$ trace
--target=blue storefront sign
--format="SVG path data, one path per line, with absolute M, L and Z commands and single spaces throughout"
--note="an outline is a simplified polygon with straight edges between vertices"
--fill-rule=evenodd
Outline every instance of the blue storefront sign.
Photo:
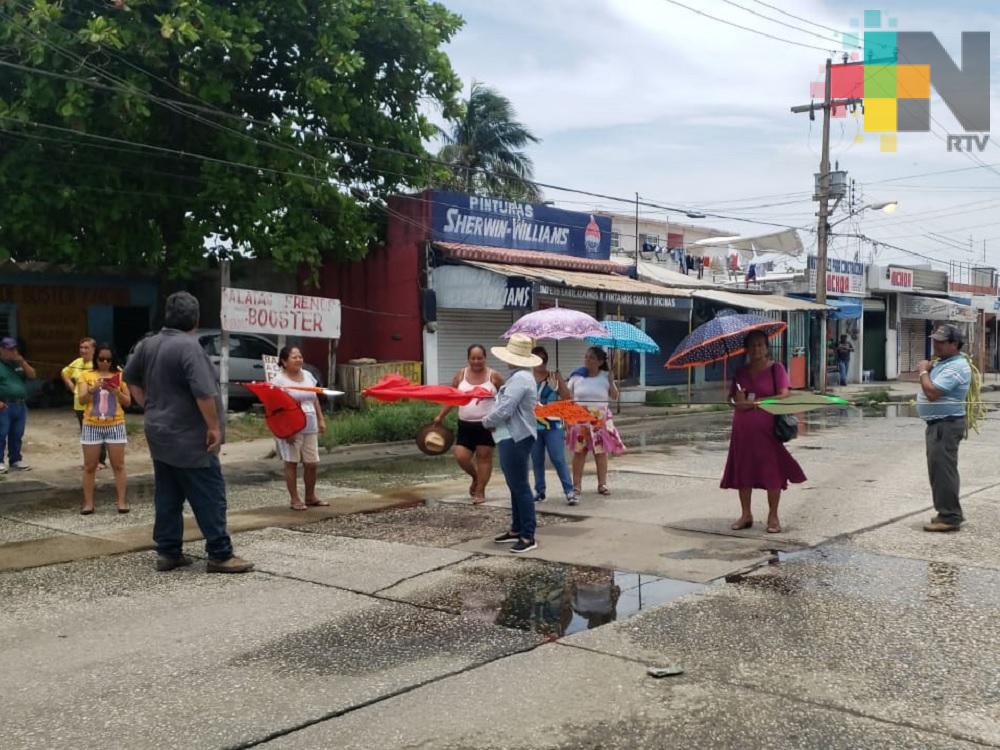
M 605 260 L 610 258 L 611 218 L 584 213 L 568 211 L 541 204 L 526 203 L 482 196 L 431 190 L 432 214 L 432 239 L 436 240 L 520 250 L 549 252 L 581 258 Z
M 531 307 L 532 301 L 532 283 L 526 279 L 514 277 L 508 277 L 506 280 L 503 299 L 503 307 L 508 310 L 519 309 L 527 309 Z

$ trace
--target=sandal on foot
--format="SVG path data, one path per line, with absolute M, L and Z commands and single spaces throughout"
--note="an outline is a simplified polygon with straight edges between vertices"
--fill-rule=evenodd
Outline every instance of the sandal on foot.
M 95 512 L 95 508 L 93 507 L 89 507 L 91 508 L 82 508 L 80 512 L 81 515 L 90 515 L 94 513 Z
M 326 507 L 330 505 L 329 501 L 319 500 L 313 501 L 306 501 L 305 505 L 309 507 Z
M 606 496 L 611 494 L 608 486 L 604 484 L 600 484 L 597 489 L 598 493 Z
M 486 500 L 485 496 L 472 496 L 472 505 L 481 505 L 486 503 Z
M 298 511 L 303 511 L 307 510 L 307 505 L 303 503 L 295 504 L 294 503 L 289 506 L 291 510 Z
M 747 521 L 738 520 L 731 524 L 730 528 L 735 531 L 748 529 L 753 526 L 753 519 L 751 516 Z

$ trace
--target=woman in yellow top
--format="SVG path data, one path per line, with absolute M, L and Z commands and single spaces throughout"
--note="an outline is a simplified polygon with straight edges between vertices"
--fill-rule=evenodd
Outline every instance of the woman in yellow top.
M 79 357 L 74 360 L 61 370 L 62 379 L 67 388 L 74 395 L 74 402 L 73 406 L 81 432 L 83 424 L 84 406 L 80 401 L 77 392 L 77 385 L 83 372 L 92 370 L 96 344 L 96 339 L 87 336 L 79 341 Z M 99 469 L 106 469 L 106 449 L 102 444 L 99 459 Z
M 87 515 L 94 513 L 94 493 L 96 474 L 101 447 L 106 445 L 115 478 L 117 506 L 118 513 L 130 512 L 126 497 L 127 478 L 124 463 L 125 448 L 127 441 L 124 410 L 131 402 L 130 393 L 121 376 L 120 368 L 110 345 L 101 343 L 96 348 L 93 360 L 93 369 L 81 373 L 77 387 L 77 395 L 84 408 L 81 442 L 84 454 L 83 487 L 84 499 L 80 514 Z

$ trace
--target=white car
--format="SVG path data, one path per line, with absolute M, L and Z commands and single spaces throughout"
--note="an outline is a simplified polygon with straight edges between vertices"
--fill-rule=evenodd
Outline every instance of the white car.
M 229 395 L 230 405 L 234 402 L 246 403 L 255 400 L 254 395 L 237 383 L 251 381 L 265 381 L 264 367 L 262 359 L 263 355 L 277 356 L 278 350 L 276 343 L 263 336 L 249 333 L 229 333 L 230 354 L 229 359 Z M 221 331 L 217 329 L 199 329 L 196 335 L 199 342 L 217 370 L 221 359 Z M 318 384 L 322 385 L 320 371 L 314 366 L 307 364 L 303 367 L 316 378 Z M 130 351 L 130 357 L 138 343 Z M 154 335 L 150 332 L 146 337 Z

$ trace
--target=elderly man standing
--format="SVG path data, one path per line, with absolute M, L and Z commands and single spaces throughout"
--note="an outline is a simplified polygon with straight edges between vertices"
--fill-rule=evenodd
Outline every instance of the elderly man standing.
M 11 470 L 31 470 L 22 459 L 21 447 L 26 426 L 27 414 L 26 399 L 27 395 L 26 380 L 36 378 L 36 373 L 32 366 L 19 354 L 17 341 L 11 337 L 4 337 L 0 342 L 0 474 L 7 472 L 7 465 L 3 463 L 5 451 Z
M 929 476 L 936 516 L 922 528 L 928 532 L 951 532 L 959 530 L 964 518 L 959 500 L 960 482 L 958 467 L 958 449 L 966 430 L 966 400 L 973 375 L 969 362 L 961 351 L 964 341 L 963 333 L 953 325 L 939 325 L 930 336 L 936 362 L 922 361 L 919 365 L 920 392 L 917 401 L 918 414 L 926 423 L 925 441 Z
M 252 564 L 235 556 L 226 526 L 226 490 L 218 455 L 223 439 L 220 421 L 223 417 L 217 380 L 213 366 L 194 335 L 199 323 L 199 302 L 188 292 L 177 292 L 167 298 L 165 309 L 164 327 L 160 333 L 142 342 L 126 366 L 124 377 L 136 401 L 145 407 L 145 433 L 154 465 L 154 502 L 155 506 L 154 539 L 158 555 L 155 569 L 165 571 L 192 564 L 192 559 L 182 554 L 183 504 L 187 499 L 205 539 L 209 573 L 243 573 L 254 569 Z

